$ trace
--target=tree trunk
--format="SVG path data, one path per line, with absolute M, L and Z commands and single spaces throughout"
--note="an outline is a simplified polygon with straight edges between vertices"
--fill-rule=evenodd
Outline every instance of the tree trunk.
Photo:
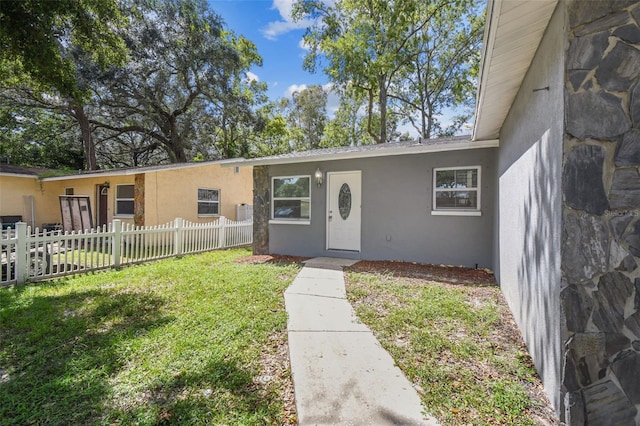
M 372 124 L 373 116 L 373 103 L 374 95 L 373 90 L 369 89 L 368 91 L 369 99 L 368 103 L 367 126 L 367 131 L 374 140 L 375 144 L 381 143 L 379 138 L 380 136 L 379 132 L 374 132 Z
M 84 111 L 84 106 L 78 104 L 73 101 L 70 101 L 70 108 L 75 118 L 79 125 L 82 139 L 85 156 L 86 170 L 97 170 L 97 164 L 94 144 L 93 142 L 89 120 Z
M 169 135 L 167 135 L 170 142 L 170 161 L 173 163 L 183 163 L 187 162 L 185 149 L 184 148 L 184 142 L 180 136 L 176 128 L 175 118 L 173 118 L 168 124 Z
M 387 99 L 386 76 L 384 75 L 379 75 L 378 78 L 379 100 L 380 118 L 380 130 L 378 143 L 383 143 L 387 142 Z

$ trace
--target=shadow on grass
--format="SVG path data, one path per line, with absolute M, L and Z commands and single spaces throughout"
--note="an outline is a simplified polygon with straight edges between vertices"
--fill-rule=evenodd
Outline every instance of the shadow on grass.
M 131 405 L 125 410 L 113 414 L 110 422 L 126 424 L 132 423 L 165 424 L 271 424 L 281 416 L 279 397 L 276 393 L 259 392 L 258 386 L 252 381 L 253 376 L 251 372 L 241 367 L 237 360 L 215 358 L 208 360 L 205 366 L 197 371 L 158 381 L 144 397 L 145 401 Z
M 167 301 L 148 293 L 125 293 L 112 290 L 89 290 L 54 296 L 40 295 L 29 286 L 0 290 L 0 373 L 0 422 L 4 424 L 28 424 L 32 423 L 75 424 L 96 421 L 100 418 L 104 400 L 110 393 L 108 379 L 122 368 L 127 359 L 126 349 L 129 342 L 173 319 L 163 314 L 161 308 Z M 49 287 L 60 287 L 65 284 L 53 283 Z
M 82 290 L 60 295 L 45 295 L 64 291 L 64 281 L 46 284 L 48 292 L 29 286 L 0 289 L 0 424 L 139 424 L 274 423 L 265 419 L 278 419 L 280 405 L 278 395 L 260 389 L 253 381 L 254 372 L 247 368 L 238 355 L 222 348 L 198 364 L 197 368 L 189 367 L 173 375 L 167 370 L 155 376 L 138 370 L 130 373 L 136 377 L 129 384 L 117 378 L 121 373 L 128 375 L 139 356 L 156 357 L 155 348 L 144 347 L 142 355 L 139 342 L 153 331 L 177 320 L 170 311 L 171 298 L 142 290 L 132 291 L 120 288 Z M 158 352 L 163 350 L 168 341 L 157 340 Z

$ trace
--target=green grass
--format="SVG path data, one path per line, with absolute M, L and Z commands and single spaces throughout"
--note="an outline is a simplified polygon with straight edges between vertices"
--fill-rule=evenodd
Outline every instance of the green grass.
M 139 266 L 37 284 L 0 289 L 0 424 L 7 424 L 279 424 L 283 422 L 283 403 L 277 377 L 265 384 L 255 378 L 260 375 L 260 357 L 272 334 L 287 328 L 282 293 L 299 270 L 296 266 L 237 263 L 236 258 L 251 255 L 247 249 L 235 249 L 166 260 Z
M 373 330 L 375 335 L 410 380 L 417 385 L 426 410 L 445 425 L 536 424 L 530 410 L 537 403 L 531 399 L 527 389 L 539 382 L 530 359 L 519 342 L 496 337 L 495 331 L 501 328 L 501 317 L 508 309 L 501 300 L 498 287 L 472 287 L 446 285 L 422 280 L 398 278 L 383 274 L 351 272 L 347 274 L 347 292 L 349 300 L 354 304 L 358 317 Z

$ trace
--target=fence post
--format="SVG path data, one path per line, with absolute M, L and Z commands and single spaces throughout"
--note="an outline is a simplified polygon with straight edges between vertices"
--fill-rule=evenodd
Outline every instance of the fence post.
M 15 271 L 17 284 L 21 284 L 25 283 L 28 277 L 29 267 L 29 245 L 27 239 L 27 224 L 24 222 L 17 222 L 15 226 L 16 238 L 16 246 Z
M 183 219 L 179 217 L 175 218 L 174 247 L 174 256 L 181 256 L 183 252 Z
M 218 239 L 218 243 L 219 247 L 217 248 L 225 248 L 226 240 L 226 219 L 224 216 L 220 216 L 218 223 L 220 227 L 219 230 Z
M 113 245 L 112 249 L 113 263 L 113 267 L 117 268 L 120 267 L 121 261 L 122 234 L 122 221 L 118 219 L 113 219 L 113 238 L 112 243 Z

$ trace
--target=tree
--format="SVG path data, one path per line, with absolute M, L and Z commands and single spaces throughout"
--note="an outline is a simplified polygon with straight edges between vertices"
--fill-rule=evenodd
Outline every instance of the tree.
M 67 117 L 48 110 L 4 105 L 0 107 L 0 161 L 23 165 L 56 169 L 77 170 L 83 168 L 83 154 L 81 141 L 73 122 Z
M 257 116 L 256 125 L 250 135 L 251 148 L 248 157 L 258 157 L 283 154 L 291 152 L 294 148 L 287 121 L 284 102 L 286 98 L 279 101 L 272 101 L 260 107 L 257 111 Z
M 63 96 L 69 96 L 79 100 L 85 94 L 77 86 L 74 61 L 67 50 L 71 45 L 91 53 L 92 60 L 104 68 L 113 63 L 124 63 L 126 51 L 123 41 L 114 31 L 116 27 L 124 24 L 123 16 L 116 0 L 1 0 L 0 5 L 0 67 L 5 78 L 23 72 L 47 90 L 55 89 Z M 8 73 L 8 68 L 14 72 Z
M 266 93 L 267 87 L 265 83 L 250 79 L 245 75 L 245 71 L 250 69 L 252 65 L 262 65 L 262 60 L 254 44 L 242 36 L 238 37 L 228 31 L 227 40 L 237 50 L 240 66 L 235 69 L 228 69 L 229 73 L 224 89 L 219 92 L 223 94 L 216 99 L 210 99 L 211 103 L 210 112 L 212 116 L 214 125 L 209 132 L 215 136 L 214 144 L 217 154 L 217 158 L 232 158 L 242 156 L 246 157 L 251 156 L 249 142 L 252 133 L 257 125 L 258 118 L 254 110 L 258 106 L 264 104 L 267 100 Z
M 427 54 L 419 55 L 426 48 L 437 52 L 441 49 L 450 52 L 439 57 L 441 61 L 438 66 L 446 76 L 459 63 L 445 61 L 446 55 L 463 57 L 468 50 L 466 43 L 460 52 L 440 46 L 444 39 L 439 37 L 438 42 L 425 46 L 425 42 L 431 39 L 430 25 L 443 28 L 439 23 L 460 24 L 452 21 L 456 15 L 455 11 L 463 10 L 471 1 L 436 0 L 431 2 L 423 2 L 415 0 L 337 0 L 333 3 L 320 0 L 297 0 L 294 7 L 294 17 L 299 20 L 309 19 L 315 22 L 305 33 L 305 41 L 310 50 L 303 67 L 314 72 L 320 64 L 324 64 L 324 71 L 338 89 L 352 88 L 354 92 L 366 99 L 367 131 L 377 144 L 390 140 L 390 122 L 400 117 L 389 117 L 389 110 L 404 117 L 413 116 L 412 112 L 396 110 L 401 105 L 411 105 L 400 92 L 407 90 L 412 69 L 430 64 L 424 62 L 434 59 Z M 443 105 L 436 104 L 447 98 L 431 97 L 426 101 L 434 103 L 432 111 L 440 111 Z M 426 85 L 438 80 L 434 78 L 419 82 L 425 84 L 419 90 L 429 95 L 434 90 Z M 459 100 L 467 93 L 458 86 L 453 85 L 453 90 L 457 91 L 453 99 Z M 469 69 L 463 66 L 456 70 L 461 73 L 460 82 L 469 77 Z M 417 55 L 422 58 L 418 66 L 415 59 Z
M 352 91 L 342 92 L 340 99 L 340 104 L 334 116 L 326 126 L 320 146 L 324 148 L 329 147 L 366 145 L 375 143 L 373 139 L 367 131 L 367 119 L 362 116 L 360 112 L 365 106 L 365 99 Z
M 297 144 L 299 150 L 315 149 L 319 147 L 320 143 L 327 119 L 326 113 L 327 93 L 320 85 L 312 85 L 298 92 L 294 92 L 292 96 L 293 106 L 289 116 L 290 124 L 295 128 L 299 129 L 298 133 L 300 138 Z
M 225 36 L 220 18 L 202 0 L 187 0 L 175 1 L 165 0 L 154 5 L 154 9 L 143 9 L 141 15 L 133 16 L 129 27 L 121 33 L 130 51 L 131 60 L 124 66 L 114 68 L 103 77 L 102 97 L 98 100 L 99 112 L 90 122 L 98 128 L 111 133 L 114 139 L 132 133 L 144 135 L 166 153 L 169 162 L 187 162 L 195 141 L 201 141 L 198 152 L 203 155 L 203 148 L 214 146 L 213 127 L 217 126 L 227 133 L 223 138 L 224 143 L 237 139 L 232 135 L 234 119 L 247 112 L 245 90 L 240 77 L 250 65 L 261 60 L 252 43 L 242 38 L 236 39 Z M 233 151 L 226 148 L 221 151 L 223 157 Z
M 393 84 L 390 96 L 395 109 L 404 120 L 410 122 L 423 138 L 427 139 L 433 136 L 450 136 L 456 133 L 471 116 L 479 66 L 484 19 L 478 0 L 459 0 L 456 7 L 447 7 L 439 9 L 424 27 L 416 31 L 416 36 L 409 41 L 408 51 L 412 52 L 406 66 Z M 464 109 L 447 127 L 442 127 L 439 117 L 444 108 L 460 106 Z M 420 10 L 429 7 L 426 2 L 418 4 L 417 12 L 423 14 L 428 12 Z

